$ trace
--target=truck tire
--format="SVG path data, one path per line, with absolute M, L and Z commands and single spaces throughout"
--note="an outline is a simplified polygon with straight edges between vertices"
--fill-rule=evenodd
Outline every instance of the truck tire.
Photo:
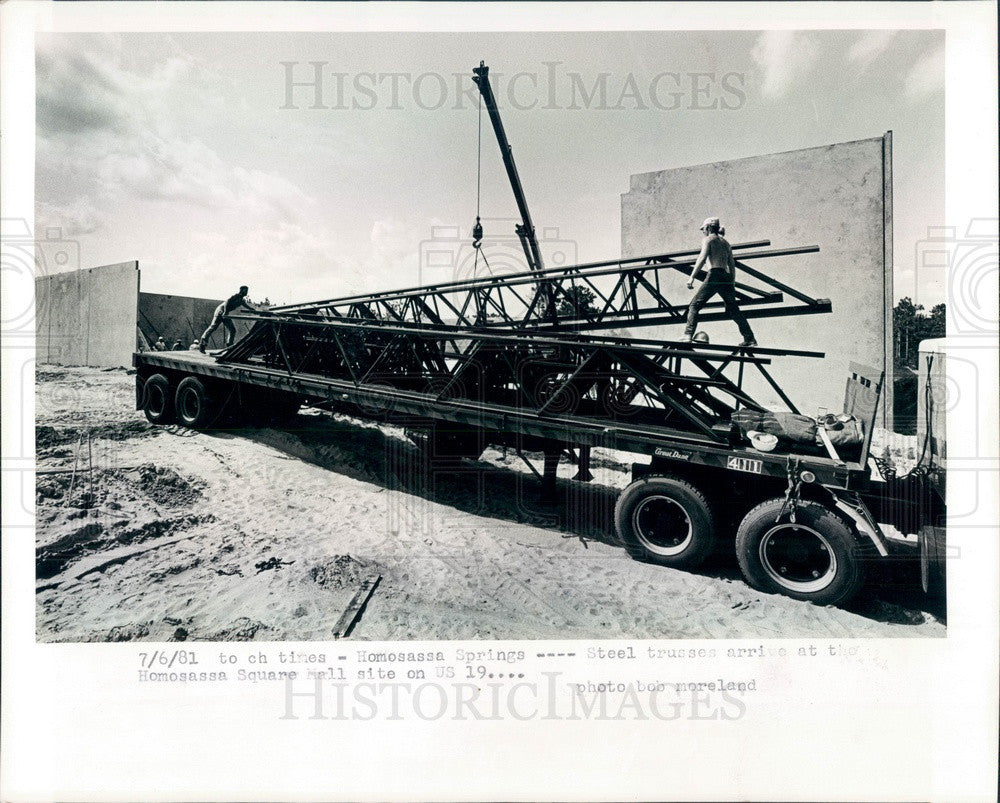
M 757 505 L 743 519 L 736 536 L 736 553 L 743 575 L 752 587 L 768 593 L 776 593 L 821 605 L 840 605 L 850 600 L 863 586 L 865 578 L 865 554 L 852 529 L 842 518 L 823 505 L 807 501 L 797 502 L 794 524 L 786 513 L 778 520 L 784 501 L 777 497 Z
M 676 568 L 693 568 L 701 564 L 712 551 L 715 544 L 715 522 L 710 507 L 701 492 L 688 482 L 674 476 L 646 476 L 634 482 L 621 493 L 615 506 L 615 528 L 629 555 L 635 559 Z
M 171 424 L 174 420 L 174 413 L 173 396 L 168 378 L 161 374 L 152 374 L 143 385 L 142 408 L 148 421 L 155 424 Z
M 174 406 L 178 423 L 193 429 L 205 429 L 213 425 L 219 417 L 219 407 L 211 396 L 207 393 L 204 385 L 200 379 L 193 377 L 186 377 L 178 384 L 174 398 Z
M 921 580 L 922 588 L 928 596 L 945 598 L 947 594 L 945 561 L 946 557 L 946 530 L 942 528 L 926 525 L 919 530 L 919 537 Z

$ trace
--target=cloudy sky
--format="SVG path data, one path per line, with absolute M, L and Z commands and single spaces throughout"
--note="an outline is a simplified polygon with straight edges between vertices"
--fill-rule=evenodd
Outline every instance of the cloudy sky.
M 253 299 L 292 302 L 412 284 L 421 280 L 421 244 L 455 226 L 467 232 L 476 214 L 478 96 L 470 79 L 472 66 L 487 61 L 536 227 L 571 244 L 581 262 L 620 254 L 620 200 L 631 174 L 873 137 L 894 131 L 896 296 L 913 295 L 928 306 L 944 299 L 944 287 L 913 268 L 917 242 L 944 219 L 944 38 L 939 32 L 747 32 L 563 34 L 39 34 L 37 42 L 36 229 L 61 228 L 65 237 L 79 241 L 82 267 L 139 259 L 144 291 L 220 297 L 247 283 Z M 489 235 L 510 235 L 515 207 L 487 118 L 483 116 L 481 212 Z

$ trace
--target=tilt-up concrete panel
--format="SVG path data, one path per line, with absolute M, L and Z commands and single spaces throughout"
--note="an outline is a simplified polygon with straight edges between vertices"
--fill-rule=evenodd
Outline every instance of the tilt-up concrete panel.
M 850 362 L 864 363 L 886 371 L 884 400 L 877 423 L 891 427 L 891 353 L 892 247 L 891 131 L 884 136 L 788 152 L 632 175 L 628 192 L 622 195 L 621 229 L 623 258 L 699 247 L 701 239 L 699 228 L 706 217 L 719 217 L 730 242 L 770 239 L 774 247 L 819 245 L 819 253 L 752 261 L 749 265 L 812 297 L 831 299 L 833 313 L 751 320 L 759 345 L 825 352 L 825 360 L 775 357 L 768 369 L 803 413 L 814 414 L 823 408 L 839 412 Z M 713 343 L 739 342 L 737 327 L 730 320 L 700 324 Z M 784 407 L 776 393 L 761 380 L 749 378 L 746 387 L 767 406 Z M 687 302 L 693 293 L 685 288 L 686 279 L 678 273 L 663 287 L 669 300 Z M 659 337 L 678 338 L 683 333 L 681 324 L 656 330 Z M 756 281 L 737 272 L 737 280 Z
M 139 273 L 136 261 L 39 277 L 36 281 L 36 359 L 41 363 L 103 367 L 130 366 L 136 338 L 135 322 L 139 291 Z
M 162 335 L 169 346 L 179 339 L 185 349 L 195 340 L 199 338 L 211 322 L 216 308 L 223 300 L 150 293 L 140 293 L 138 312 L 138 327 L 151 346 Z M 225 328 L 221 325 L 211 337 L 207 346 L 210 350 L 224 347 Z M 238 339 L 249 331 L 250 325 L 245 321 L 233 320 Z M 236 314 L 246 311 L 238 310 Z

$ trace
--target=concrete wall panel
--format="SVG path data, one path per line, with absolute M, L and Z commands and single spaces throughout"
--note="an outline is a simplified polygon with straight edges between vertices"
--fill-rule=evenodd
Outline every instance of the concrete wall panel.
M 146 293 L 140 293 L 138 263 L 129 262 L 36 278 L 36 352 L 38 362 L 66 365 L 88 365 L 102 367 L 130 366 L 132 354 L 141 343 L 139 331 L 151 345 L 162 334 L 170 346 L 178 338 L 186 347 L 205 330 L 221 300 Z M 222 348 L 225 332 L 221 326 L 210 339 L 209 348 Z M 234 321 L 239 338 L 250 329 L 246 322 Z
M 815 414 L 820 407 L 838 410 L 850 361 L 865 363 L 891 372 L 891 310 L 892 288 L 891 243 L 891 141 L 888 136 L 803 150 L 632 175 L 629 192 L 622 195 L 622 253 L 625 258 L 699 246 L 701 236 L 698 230 L 705 217 L 719 216 L 731 242 L 770 239 L 774 246 L 819 245 L 820 253 L 754 261 L 753 266 L 815 298 L 830 298 L 834 310 L 829 314 L 750 321 L 761 345 L 826 352 L 824 361 L 777 357 L 769 369 L 803 413 Z M 724 321 L 702 325 L 714 343 L 735 343 L 740 339 L 734 323 Z M 752 381 L 746 386 L 765 404 L 781 406 L 778 396 L 762 382 Z M 683 302 L 691 299 L 680 274 L 669 279 L 666 296 Z M 681 327 L 672 325 L 657 332 L 662 337 L 680 337 Z M 884 407 L 880 423 L 890 423 Z M 893 387 L 890 374 L 885 387 Z
M 180 339 L 186 348 L 195 338 L 199 338 L 211 322 L 215 309 L 222 300 L 149 293 L 140 293 L 138 325 L 151 345 L 161 334 L 170 346 L 176 339 Z M 208 347 L 214 349 L 222 348 L 224 344 L 225 330 L 220 326 L 210 339 Z M 234 321 L 238 337 L 242 337 L 250 327 L 246 322 Z
M 137 262 L 130 262 L 36 278 L 36 353 L 38 361 L 66 365 L 87 365 L 101 367 L 130 366 L 135 339 L 135 319 L 138 295 L 139 275 Z
M 131 365 L 134 339 L 136 307 L 139 294 L 139 274 L 136 262 L 104 267 L 100 281 L 90 278 L 86 312 L 87 328 L 87 365 Z M 95 271 L 85 271 L 91 275 Z

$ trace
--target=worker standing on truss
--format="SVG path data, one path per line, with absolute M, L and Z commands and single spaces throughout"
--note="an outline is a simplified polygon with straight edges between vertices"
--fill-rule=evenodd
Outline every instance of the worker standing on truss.
M 734 285 L 736 264 L 731 246 L 723 236 L 724 232 L 717 217 L 710 217 L 705 220 L 700 230 L 705 234 L 700 253 L 695 262 L 687 285 L 688 289 L 693 289 L 695 277 L 707 261 L 708 271 L 706 278 L 689 305 L 684 338 L 687 342 L 693 341 L 700 309 L 716 294 L 720 294 L 725 304 L 727 312 L 736 323 L 743 338 L 742 347 L 749 347 L 757 345 L 754 334 L 745 316 L 738 306 Z

